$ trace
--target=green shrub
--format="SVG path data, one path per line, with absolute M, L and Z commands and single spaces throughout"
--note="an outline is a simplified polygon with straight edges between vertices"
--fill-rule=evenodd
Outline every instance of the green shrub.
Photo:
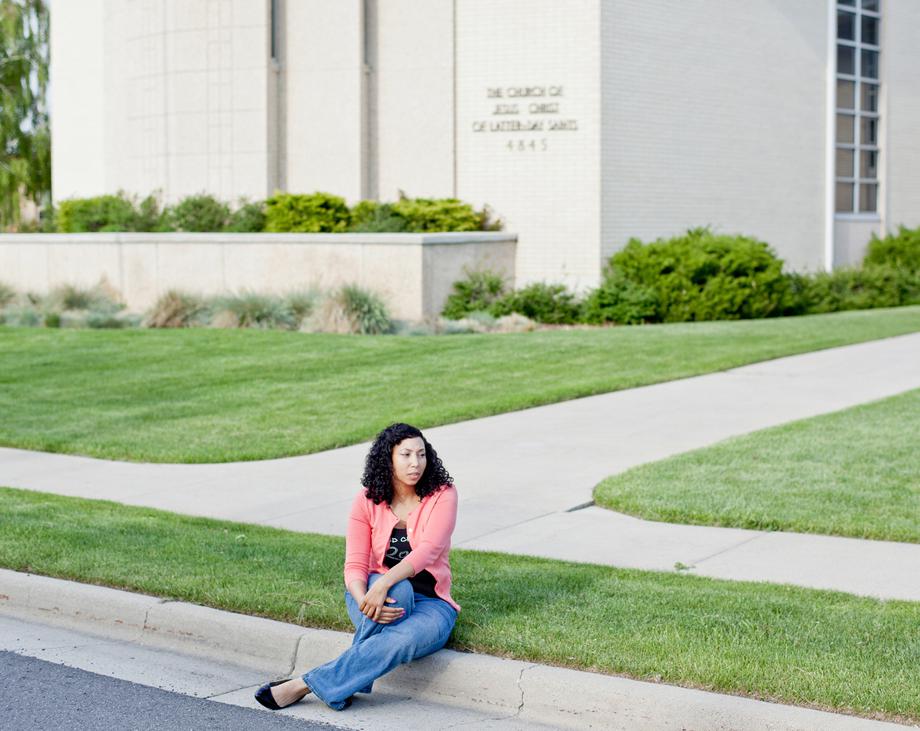
M 242 199 L 238 208 L 232 213 L 226 226 L 228 232 L 255 233 L 264 231 L 266 225 L 265 202 L 261 201 L 249 202 Z
M 157 194 L 152 194 L 144 198 L 137 207 L 137 215 L 134 226 L 134 230 L 138 231 L 155 232 L 167 232 L 173 230 L 170 220 L 170 212 L 168 208 L 161 209 Z
M 347 230 L 350 223 L 350 212 L 343 198 L 322 192 L 307 195 L 278 193 L 266 200 L 266 232 L 304 232 L 308 233 L 329 232 L 341 232 Z
M 901 225 L 897 234 L 892 234 L 880 239 L 874 235 L 868 246 L 867 253 L 863 261 L 863 268 L 885 266 L 905 272 L 920 277 L 920 227 L 910 230 Z
M 202 193 L 195 195 L 187 196 L 172 208 L 169 216 L 172 226 L 177 230 L 191 232 L 221 232 L 227 224 L 230 214 L 229 206 L 208 194 Z
M 57 208 L 56 222 L 58 231 L 69 233 L 121 231 L 137 231 L 139 217 L 134 204 L 122 191 L 116 195 L 105 195 L 88 198 L 78 198 L 62 201 Z
M 169 290 L 160 296 L 146 315 L 144 325 L 151 328 L 180 328 L 206 324 L 208 313 L 208 307 L 202 298 L 188 293 L 176 290 Z
M 480 230 L 483 222 L 482 214 L 476 212 L 471 205 L 452 198 L 440 199 L 414 198 L 402 197 L 391 206 L 394 213 L 406 221 L 406 230 L 413 232 L 446 232 L 475 231 Z
M 408 230 L 408 222 L 404 217 L 395 211 L 393 203 L 381 203 L 369 200 L 362 200 L 352 208 L 350 230 L 356 232 L 370 232 L 374 233 L 387 232 L 404 232 Z
M 517 313 L 535 321 L 547 324 L 571 324 L 577 322 L 580 316 L 580 305 L 576 302 L 574 293 L 568 291 L 564 285 L 558 284 L 534 283 L 521 289 L 510 292 L 494 302 L 489 309 L 490 313 L 497 317 Z
M 610 276 L 605 278 L 601 285 L 589 293 L 582 306 L 582 321 L 591 324 L 615 323 L 620 324 L 638 324 L 654 321 L 659 306 L 656 291 L 651 287 L 616 276 Z
M 355 285 L 343 286 L 338 295 L 345 312 L 352 320 L 358 333 L 371 335 L 389 333 L 393 331 L 393 325 L 388 313 L 386 306 L 376 294 Z
M 878 308 L 920 303 L 920 278 L 908 271 L 887 266 L 876 265 L 861 269 L 853 268 L 841 268 L 829 273 L 822 272 L 811 275 L 793 275 L 791 287 L 797 301 L 793 311 L 796 314 L 816 314 L 846 310 Z
M 690 229 L 685 235 L 647 244 L 635 239 L 611 258 L 607 277 L 616 277 L 654 290 L 657 300 L 656 320 L 667 322 L 724 319 L 742 319 L 781 315 L 790 305 L 789 282 L 782 272 L 783 263 L 765 243 L 743 236 L 718 235 L 705 228 Z
M 441 315 L 449 319 L 461 319 L 469 313 L 477 311 L 488 311 L 493 304 L 504 295 L 506 290 L 503 276 L 489 270 L 466 271 L 466 278 L 452 283 L 453 292 L 448 296 Z

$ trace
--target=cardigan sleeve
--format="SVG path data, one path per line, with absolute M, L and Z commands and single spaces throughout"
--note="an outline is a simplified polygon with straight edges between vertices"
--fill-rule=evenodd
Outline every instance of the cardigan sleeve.
M 411 564 L 416 575 L 427 568 L 441 555 L 449 549 L 452 535 L 456 523 L 457 505 L 457 490 L 452 486 L 443 487 L 437 496 L 421 540 L 403 559 Z
M 371 545 L 371 524 L 367 508 L 367 500 L 363 488 L 356 496 L 351 506 L 346 534 L 346 551 L 344 569 L 344 579 L 347 588 L 355 579 L 367 583 L 370 563 Z

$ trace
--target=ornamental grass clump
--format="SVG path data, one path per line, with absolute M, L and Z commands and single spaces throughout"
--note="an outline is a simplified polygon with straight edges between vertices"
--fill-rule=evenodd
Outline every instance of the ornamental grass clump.
M 229 313 L 235 318 L 236 326 L 244 328 L 279 329 L 295 329 L 299 324 L 280 296 L 266 295 L 248 291 L 244 291 L 237 294 L 215 297 L 210 304 L 216 320 L 223 313 Z M 221 326 L 232 326 L 232 319 L 226 322 Z M 213 319 L 211 324 L 216 324 Z
M 210 315 L 207 304 L 201 297 L 182 291 L 173 289 L 166 292 L 159 297 L 153 306 L 147 313 L 143 322 L 144 326 L 150 328 L 181 328 L 205 325 Z
M 1 281 L 0 282 L 0 309 L 2 309 L 13 302 L 17 297 L 17 293 L 15 289 Z
M 315 309 L 319 296 L 319 292 L 314 289 L 307 289 L 290 292 L 282 296 L 282 305 L 290 314 L 293 324 L 292 329 L 298 329 L 305 319 L 309 317 Z
M 344 310 L 351 319 L 356 333 L 374 335 L 392 333 L 393 325 L 386 306 L 382 299 L 372 292 L 355 285 L 346 285 L 339 290 L 337 296 L 340 300 Z

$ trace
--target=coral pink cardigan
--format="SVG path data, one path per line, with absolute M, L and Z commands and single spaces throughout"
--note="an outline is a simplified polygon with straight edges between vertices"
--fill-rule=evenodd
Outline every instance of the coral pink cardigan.
M 450 597 L 451 573 L 449 561 L 450 540 L 456 522 L 457 491 L 452 485 L 444 485 L 437 491 L 425 496 L 407 517 L 406 522 L 410 551 L 403 560 L 410 562 L 416 575 L 425 569 L 435 578 L 435 593 L 459 612 L 461 607 Z M 392 531 L 399 520 L 386 501 L 376 504 L 366 496 L 363 486 L 353 501 L 347 528 L 344 573 L 346 588 L 356 579 L 366 583 L 369 573 L 386 573 L 389 569 L 382 564 Z

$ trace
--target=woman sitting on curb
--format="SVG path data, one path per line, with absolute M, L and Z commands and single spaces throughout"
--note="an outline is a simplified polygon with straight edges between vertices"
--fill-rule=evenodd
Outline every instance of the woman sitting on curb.
M 461 608 L 450 596 L 451 574 L 448 555 L 457 512 L 457 494 L 452 480 L 434 450 L 418 429 L 398 422 L 379 432 L 367 455 L 362 486 L 352 505 L 347 529 L 344 573 L 346 606 L 355 630 L 352 646 L 336 659 L 293 679 L 265 684 L 254 694 L 257 701 L 273 711 L 295 703 L 311 692 L 335 711 L 349 707 L 355 692 L 371 693 L 373 681 L 400 664 L 431 654 L 445 646 Z

